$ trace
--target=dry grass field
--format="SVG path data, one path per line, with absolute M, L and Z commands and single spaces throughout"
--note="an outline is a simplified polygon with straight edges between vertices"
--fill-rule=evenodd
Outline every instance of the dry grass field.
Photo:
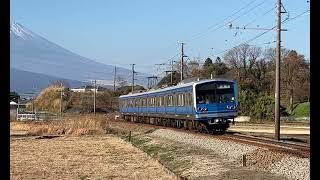
M 70 119 L 59 122 L 33 122 L 31 123 L 11 122 L 11 132 L 27 131 L 28 136 L 10 137 L 10 171 L 11 175 L 10 179 L 178 179 L 175 175 L 145 153 L 127 142 L 114 135 L 104 133 L 105 123 L 105 118 L 99 118 L 93 119 L 91 115 L 86 117 Z M 43 135 L 62 135 L 60 136 L 41 136 Z
M 179 177 L 190 179 L 284 179 L 284 177 L 273 174 L 260 169 L 256 169 L 252 167 L 242 167 L 240 161 L 230 161 L 209 150 L 170 140 L 160 137 L 151 135 L 161 126 L 144 126 L 138 123 L 128 123 L 122 120 L 114 120 L 114 114 L 98 115 L 95 117 L 91 115 L 86 115 L 66 117 L 61 121 L 27 122 L 10 122 L 11 133 L 10 146 L 11 159 L 10 163 L 11 175 L 11 179 L 179 179 Z M 253 125 L 241 126 L 238 124 L 239 128 L 248 129 L 258 128 Z M 132 132 L 131 142 L 127 142 L 129 131 Z

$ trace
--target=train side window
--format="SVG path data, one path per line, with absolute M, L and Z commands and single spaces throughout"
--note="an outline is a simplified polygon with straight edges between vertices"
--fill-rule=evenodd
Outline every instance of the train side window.
M 178 94 L 174 94 L 174 106 L 177 106 L 178 102 Z
M 182 97 L 181 101 L 182 105 L 180 106 L 185 106 L 185 94 L 183 94 L 185 93 L 181 94 L 181 99 Z
M 179 94 L 179 100 L 180 98 L 179 106 L 183 106 L 183 94 Z
M 154 105 L 154 98 L 152 96 L 150 99 L 150 106 L 153 107 Z
M 167 104 L 168 100 L 167 97 L 169 96 L 166 95 L 164 96 L 163 97 L 163 105 L 165 106 L 169 106 Z
M 168 97 L 168 106 L 173 106 L 173 97 L 174 96 L 170 95 Z
M 154 107 L 154 97 L 151 97 L 151 107 Z
M 180 94 L 177 94 L 177 103 L 178 101 L 177 106 L 180 106 Z
M 170 106 L 174 106 L 174 99 L 175 95 L 171 95 L 170 98 L 171 96 L 170 105 Z
M 189 106 L 189 94 L 187 93 L 185 93 L 185 106 Z
M 174 99 L 173 105 L 176 106 L 178 105 L 178 94 L 174 94 L 174 96 L 173 101 Z

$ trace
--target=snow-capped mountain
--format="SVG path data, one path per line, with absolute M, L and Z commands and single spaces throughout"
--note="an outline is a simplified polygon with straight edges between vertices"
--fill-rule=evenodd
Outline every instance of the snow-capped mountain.
M 110 85 L 113 79 L 114 66 L 104 64 L 76 54 L 40 36 L 16 22 L 11 22 L 10 35 L 10 67 L 13 68 L 25 71 L 33 72 L 61 78 L 82 81 L 86 81 L 95 79 L 106 85 Z M 119 67 L 117 67 L 117 77 L 126 80 L 130 83 L 131 81 L 131 70 Z M 146 85 L 146 80 L 147 74 L 138 73 L 136 76 L 137 80 L 136 84 Z

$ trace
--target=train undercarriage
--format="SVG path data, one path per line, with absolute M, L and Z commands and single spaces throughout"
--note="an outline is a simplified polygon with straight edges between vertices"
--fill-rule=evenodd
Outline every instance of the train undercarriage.
M 140 123 L 151 124 L 159 126 L 172 127 L 180 129 L 191 130 L 196 131 L 201 133 L 216 134 L 224 134 L 231 122 L 234 123 L 233 118 L 232 120 L 228 119 L 218 118 L 222 121 L 218 122 L 210 122 L 215 120 L 195 120 L 191 118 L 167 117 L 144 116 L 140 115 L 123 114 L 121 114 L 121 118 L 127 121 L 135 122 L 136 123 Z

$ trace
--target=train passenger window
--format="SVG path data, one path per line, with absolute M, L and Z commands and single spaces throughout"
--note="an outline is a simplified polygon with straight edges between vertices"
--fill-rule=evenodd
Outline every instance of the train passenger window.
M 170 95 L 168 97 L 168 106 L 173 106 L 173 97 L 174 96 Z
M 181 94 L 181 106 L 185 106 L 185 94 Z
M 165 106 L 168 106 L 168 96 L 167 94 L 164 98 L 165 104 Z
M 175 94 L 173 95 L 172 96 L 172 101 L 171 105 L 173 106 L 177 106 L 177 95 Z
M 151 107 L 154 107 L 154 97 L 151 97 Z

